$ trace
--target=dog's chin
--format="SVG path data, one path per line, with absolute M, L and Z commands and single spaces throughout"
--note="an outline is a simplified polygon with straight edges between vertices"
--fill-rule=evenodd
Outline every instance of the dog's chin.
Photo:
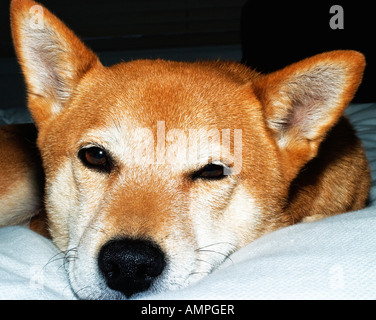
M 69 274 L 69 278 L 72 290 L 78 299 L 85 300 L 117 300 L 140 299 L 144 299 L 154 295 L 169 291 L 181 289 L 195 283 L 205 276 L 203 275 L 192 277 L 181 283 L 174 281 L 170 281 L 162 277 L 154 282 L 147 290 L 129 295 L 127 295 L 119 291 L 109 288 L 104 279 L 99 275 L 92 275 L 91 279 L 87 276 L 83 275 L 78 272 L 71 271 Z

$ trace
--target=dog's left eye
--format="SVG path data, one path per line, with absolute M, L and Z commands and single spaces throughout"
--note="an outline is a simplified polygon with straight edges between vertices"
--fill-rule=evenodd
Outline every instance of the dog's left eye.
M 108 156 L 105 150 L 99 147 L 91 147 L 87 148 L 84 148 L 80 150 L 78 155 L 80 159 L 84 165 L 90 168 L 95 169 L 102 171 L 110 171 L 110 161 Z
M 194 173 L 193 174 L 192 178 L 195 179 L 199 179 L 197 178 L 208 180 L 217 180 L 225 178 L 226 176 L 224 173 L 224 166 L 218 164 L 214 164 L 212 163 L 207 165 L 198 171 Z

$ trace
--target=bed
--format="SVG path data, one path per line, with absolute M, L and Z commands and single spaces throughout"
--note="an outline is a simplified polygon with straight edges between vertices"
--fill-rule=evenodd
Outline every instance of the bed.
M 371 104 L 351 104 L 347 110 L 347 114 L 351 120 L 364 144 L 371 167 L 373 181 L 368 205 L 365 209 L 328 218 L 308 224 L 297 224 L 266 235 L 230 256 L 221 267 L 200 282 L 185 289 L 152 295 L 143 295 L 140 299 L 367 299 L 376 299 L 376 167 L 376 103 Z M 63 264 L 63 256 L 50 240 L 44 238 L 22 226 L 0 228 L 0 299 L 76 299 L 70 288 Z M 0 110 L 0 124 L 30 121 L 30 116 L 21 110 Z

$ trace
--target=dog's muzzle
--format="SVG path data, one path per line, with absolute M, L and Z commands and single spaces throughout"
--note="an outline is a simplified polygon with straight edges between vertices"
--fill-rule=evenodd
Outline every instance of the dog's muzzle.
M 161 249 L 154 243 L 148 240 L 130 239 L 118 239 L 116 240 L 111 240 L 104 245 L 101 249 L 98 256 L 98 265 L 105 279 L 107 284 L 111 289 L 119 291 L 129 297 L 138 292 L 146 291 L 157 277 L 162 273 L 166 265 L 165 256 Z

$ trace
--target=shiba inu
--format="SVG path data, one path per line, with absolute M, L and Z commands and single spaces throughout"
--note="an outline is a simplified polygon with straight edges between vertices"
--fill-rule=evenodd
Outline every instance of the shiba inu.
M 35 122 L 36 129 L 31 125 L 6 126 L 1 129 L 0 224 L 5 225 L 31 220 L 29 227 L 49 237 L 65 255 L 71 286 L 78 298 L 121 299 L 159 291 L 182 288 L 201 279 L 222 263 L 230 254 L 264 234 L 292 224 L 364 208 L 370 186 L 370 173 L 362 145 L 343 113 L 359 86 L 365 66 L 365 57 L 356 51 L 337 51 L 322 53 L 265 76 L 236 62 L 202 62 L 188 63 L 158 60 L 138 60 L 107 67 L 57 18 L 45 8 L 30 0 L 11 0 L 11 27 L 16 52 L 27 84 L 29 108 Z M 33 144 L 33 136 L 37 136 L 36 148 Z

